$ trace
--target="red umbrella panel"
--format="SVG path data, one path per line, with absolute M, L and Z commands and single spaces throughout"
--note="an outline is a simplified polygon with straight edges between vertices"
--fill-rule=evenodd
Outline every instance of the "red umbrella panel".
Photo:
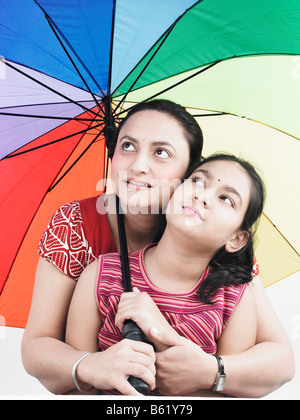
M 106 156 L 105 140 L 98 128 L 93 128 L 97 123 L 89 123 L 90 127 L 84 129 L 85 133 L 82 133 L 82 121 L 70 121 L 42 136 L 30 144 L 20 149 L 13 156 L 2 161 L 0 171 L 0 209 L 1 241 L 5 241 L 4 251 L 0 256 L 0 287 L 1 292 L 0 312 L 7 326 L 25 327 L 29 312 L 36 268 L 38 259 L 38 243 L 53 213 L 62 205 L 70 201 L 96 195 L 101 193 L 97 188 L 99 181 L 104 178 Z M 79 117 L 88 117 L 88 112 Z M 56 139 L 66 139 L 61 142 Z M 30 149 L 30 153 L 23 153 Z

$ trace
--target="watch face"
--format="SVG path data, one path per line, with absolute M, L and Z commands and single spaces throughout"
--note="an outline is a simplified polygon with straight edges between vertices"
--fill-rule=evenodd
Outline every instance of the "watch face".
M 226 377 L 226 375 L 220 375 L 218 385 L 219 390 L 221 391 L 221 390 L 223 391 L 225 387 Z

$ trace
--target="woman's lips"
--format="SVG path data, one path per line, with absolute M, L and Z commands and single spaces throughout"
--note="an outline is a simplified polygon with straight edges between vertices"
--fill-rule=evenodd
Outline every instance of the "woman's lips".
M 148 189 L 152 187 L 151 186 L 149 183 L 141 181 L 129 180 L 126 181 L 129 188 L 136 190 L 144 189 Z

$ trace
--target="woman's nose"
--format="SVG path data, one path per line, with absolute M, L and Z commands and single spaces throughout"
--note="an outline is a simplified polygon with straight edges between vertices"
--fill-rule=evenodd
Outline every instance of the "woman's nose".
M 147 154 L 146 153 L 138 152 L 137 152 L 131 164 L 131 170 L 136 173 L 148 173 L 149 171 L 150 166 L 149 165 L 149 158 Z

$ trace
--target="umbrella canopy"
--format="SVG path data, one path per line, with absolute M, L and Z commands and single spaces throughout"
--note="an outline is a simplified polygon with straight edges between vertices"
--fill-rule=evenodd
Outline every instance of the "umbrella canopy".
M 232 151 L 250 159 L 261 168 L 266 178 L 269 197 L 265 215 L 260 227 L 258 258 L 266 285 L 299 270 L 299 239 L 296 233 L 299 226 L 299 189 L 296 184 L 299 177 L 298 165 L 300 128 L 299 120 L 300 78 L 300 1 L 266 0 L 243 2 L 232 0 L 204 0 L 200 1 L 178 0 L 101 0 L 37 0 L 15 0 L 11 2 L 0 0 L 0 172 L 0 227 L 1 241 L 0 264 L 0 313 L 7 325 L 22 327 L 26 324 L 30 304 L 37 258 L 37 243 L 53 212 L 61 205 L 71 200 L 94 195 L 101 192 L 98 181 L 105 177 L 106 156 L 104 130 L 125 115 L 134 102 L 156 97 L 171 99 L 189 108 L 198 118 L 205 135 L 205 154 L 221 150 Z

